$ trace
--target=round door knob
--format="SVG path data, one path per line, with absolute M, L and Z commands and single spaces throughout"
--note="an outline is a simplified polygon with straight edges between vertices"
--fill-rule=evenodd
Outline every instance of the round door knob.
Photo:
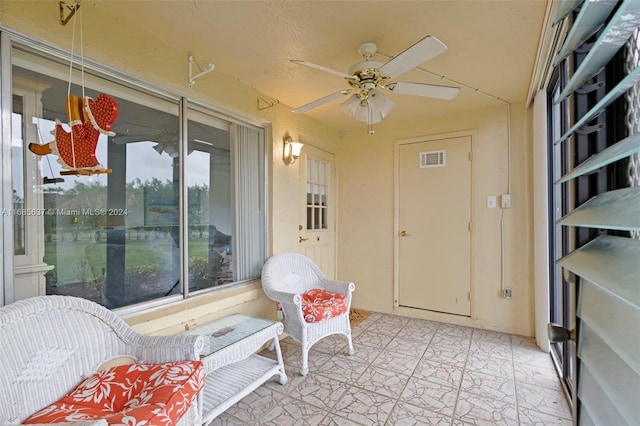
M 403 230 L 399 232 L 398 235 L 404 237 L 409 235 L 406 230 Z

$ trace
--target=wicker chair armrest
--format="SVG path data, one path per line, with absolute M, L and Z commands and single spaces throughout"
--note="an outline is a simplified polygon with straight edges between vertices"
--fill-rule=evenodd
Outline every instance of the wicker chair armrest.
M 204 340 L 202 336 L 181 334 L 172 336 L 157 336 L 141 335 L 135 345 L 135 352 L 140 362 L 149 363 L 161 363 L 185 360 L 199 360 L 204 347 Z
M 334 293 L 341 294 L 347 297 L 350 297 L 352 292 L 355 290 L 355 284 L 351 282 L 332 280 L 326 279 L 322 281 L 323 288 L 327 291 Z
M 268 292 L 267 296 L 271 299 L 282 304 L 293 304 L 295 303 L 300 304 L 300 295 L 293 293 L 284 292 L 273 290 Z

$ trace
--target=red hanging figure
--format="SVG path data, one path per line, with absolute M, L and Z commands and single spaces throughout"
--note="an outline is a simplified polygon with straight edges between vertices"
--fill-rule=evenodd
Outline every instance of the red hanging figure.
M 100 94 L 95 101 L 88 96 L 81 99 L 74 95 L 68 95 L 66 108 L 70 121 L 71 132 L 64 131 L 61 121 L 56 120 L 56 126 L 52 134 L 56 138 L 47 144 L 41 145 L 33 143 L 29 143 L 29 150 L 38 155 L 56 154 L 59 162 L 65 170 L 60 175 L 111 173 L 111 169 L 105 168 L 98 160 L 95 155 L 97 145 L 100 134 L 104 134 L 108 136 L 116 136 L 111 130 L 111 125 L 116 120 L 118 112 L 117 102 L 110 95 Z

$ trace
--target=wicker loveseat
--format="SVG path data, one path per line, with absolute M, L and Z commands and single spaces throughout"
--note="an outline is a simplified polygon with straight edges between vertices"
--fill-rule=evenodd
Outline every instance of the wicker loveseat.
M 54 403 L 78 386 L 96 375 L 97 370 L 106 363 L 130 359 L 139 364 L 134 367 L 173 365 L 199 365 L 199 355 L 203 347 L 202 337 L 190 335 L 164 336 L 145 336 L 132 329 L 116 314 L 97 304 L 84 299 L 66 296 L 39 296 L 0 307 L 0 425 L 21 424 L 39 410 Z M 181 416 L 174 424 L 182 426 L 199 425 L 201 402 L 197 389 L 193 387 L 192 396 L 188 404 L 182 401 Z M 200 381 L 201 372 L 192 372 L 191 381 Z M 144 404 L 140 397 L 135 404 Z M 103 420 L 94 424 L 106 424 Z M 117 383 L 111 388 L 119 388 Z

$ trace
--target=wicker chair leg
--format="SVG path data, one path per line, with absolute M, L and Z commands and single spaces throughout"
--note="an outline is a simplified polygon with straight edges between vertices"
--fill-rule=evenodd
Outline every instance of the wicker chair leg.
M 309 347 L 306 343 L 302 345 L 302 364 L 300 372 L 302 376 L 306 376 L 308 372 L 309 368 L 308 367 L 308 357 Z
M 348 355 L 354 355 L 354 348 L 351 335 L 350 332 L 347 336 L 348 344 Z

